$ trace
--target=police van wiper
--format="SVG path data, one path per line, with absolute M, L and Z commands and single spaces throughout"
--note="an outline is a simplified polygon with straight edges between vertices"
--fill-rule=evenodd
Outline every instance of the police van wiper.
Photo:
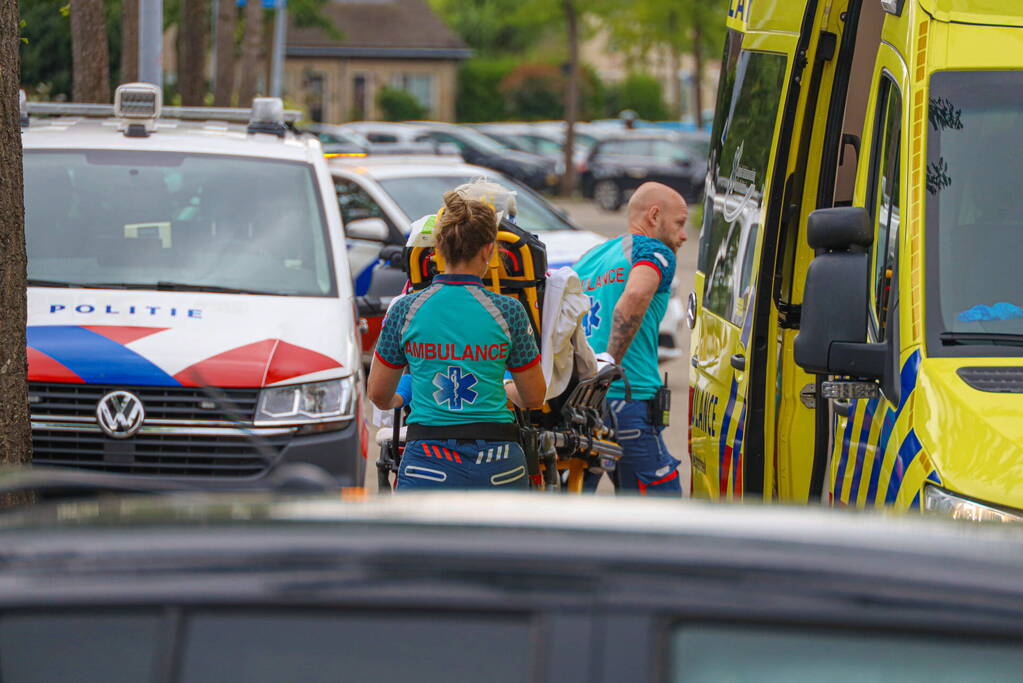
M 29 278 L 27 280 L 27 286 L 52 287 L 75 287 L 80 286 L 77 284 L 63 281 Z
M 96 283 L 85 285 L 70 284 L 73 288 L 78 286 L 96 288 L 152 290 L 169 291 L 189 291 L 236 294 L 262 295 L 269 296 L 287 296 L 278 292 L 267 291 L 211 285 L 175 282 L 169 281 L 158 281 L 149 283 Z
M 159 281 L 155 284 L 155 288 L 159 290 L 180 291 L 200 291 L 218 293 L 242 294 L 275 296 L 284 296 L 284 294 L 277 292 L 220 286 L 164 281 Z
M 69 282 L 65 281 L 28 278 L 26 282 L 28 286 L 47 287 L 79 288 L 115 289 L 124 288 L 124 285 L 112 283 L 89 283 Z
M 953 332 L 948 331 L 940 333 L 939 338 L 944 345 L 965 345 L 984 344 L 1014 346 L 1023 346 L 1023 334 L 976 332 Z

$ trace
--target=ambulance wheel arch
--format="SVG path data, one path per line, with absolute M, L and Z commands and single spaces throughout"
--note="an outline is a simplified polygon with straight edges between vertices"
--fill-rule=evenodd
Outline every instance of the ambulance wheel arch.
M 763 229 L 778 146 L 774 144 L 781 126 L 799 36 L 791 33 L 746 33 L 731 29 L 726 40 L 711 151 L 703 227 L 699 247 L 697 313 L 699 323 L 694 330 L 691 379 L 693 412 L 691 423 L 694 495 L 713 498 L 741 497 L 744 489 L 743 447 L 749 382 L 749 358 L 755 308 L 757 270 L 763 239 Z

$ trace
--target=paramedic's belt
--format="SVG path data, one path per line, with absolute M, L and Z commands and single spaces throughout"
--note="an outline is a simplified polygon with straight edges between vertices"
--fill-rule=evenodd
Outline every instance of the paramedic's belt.
M 447 440 L 451 439 L 473 441 L 478 440 L 520 442 L 520 431 L 517 423 L 505 423 L 481 422 L 467 424 L 440 426 L 430 426 L 418 424 L 408 424 L 406 442 L 425 440 Z

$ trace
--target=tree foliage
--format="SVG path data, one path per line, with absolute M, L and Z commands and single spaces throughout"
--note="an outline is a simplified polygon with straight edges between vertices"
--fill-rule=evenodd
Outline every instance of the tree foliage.
M 634 110 L 640 118 L 653 121 L 662 120 L 669 118 L 669 112 L 665 102 L 662 85 L 655 77 L 639 73 L 632 73 L 621 83 L 608 88 L 606 115 L 615 117 L 622 111 L 628 109 Z
M 604 23 L 612 40 L 612 47 L 627 51 L 640 60 L 652 50 L 659 48 L 673 48 L 685 53 L 694 49 L 694 35 L 700 36 L 700 49 L 705 53 L 718 54 L 724 39 L 725 22 L 728 6 L 728 0 L 632 0 L 628 2 L 612 4 L 603 15 Z
M 61 10 L 68 5 L 67 0 L 20 0 L 20 15 L 23 22 L 22 35 L 25 39 L 20 46 L 20 81 L 29 92 L 40 97 L 70 99 L 72 92 L 72 76 L 71 25 L 69 13 Z M 111 84 L 116 85 L 120 78 L 121 33 L 120 26 L 122 8 L 120 0 L 105 0 L 104 6 L 109 42 L 109 61 Z
M 477 55 L 486 58 L 514 55 L 520 55 L 536 45 L 550 30 L 550 12 L 543 8 L 541 12 L 532 11 L 536 0 L 449 0 L 430 0 L 431 6 L 453 31 L 459 34 Z
M 428 117 L 430 111 L 415 96 L 408 92 L 400 89 L 387 86 L 380 89 L 377 96 L 377 104 L 380 111 L 382 120 L 389 121 L 398 121 L 421 120 Z

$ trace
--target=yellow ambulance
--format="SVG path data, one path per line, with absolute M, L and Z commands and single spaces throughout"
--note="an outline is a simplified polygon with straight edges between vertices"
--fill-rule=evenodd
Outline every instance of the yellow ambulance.
M 967 519 L 1023 520 L 1023 141 L 1023 4 L 1018 0 L 731 0 L 713 134 L 696 280 L 687 319 L 693 328 L 690 382 L 690 443 L 693 495 L 717 499 L 751 498 L 862 507 L 879 505 L 932 510 Z

